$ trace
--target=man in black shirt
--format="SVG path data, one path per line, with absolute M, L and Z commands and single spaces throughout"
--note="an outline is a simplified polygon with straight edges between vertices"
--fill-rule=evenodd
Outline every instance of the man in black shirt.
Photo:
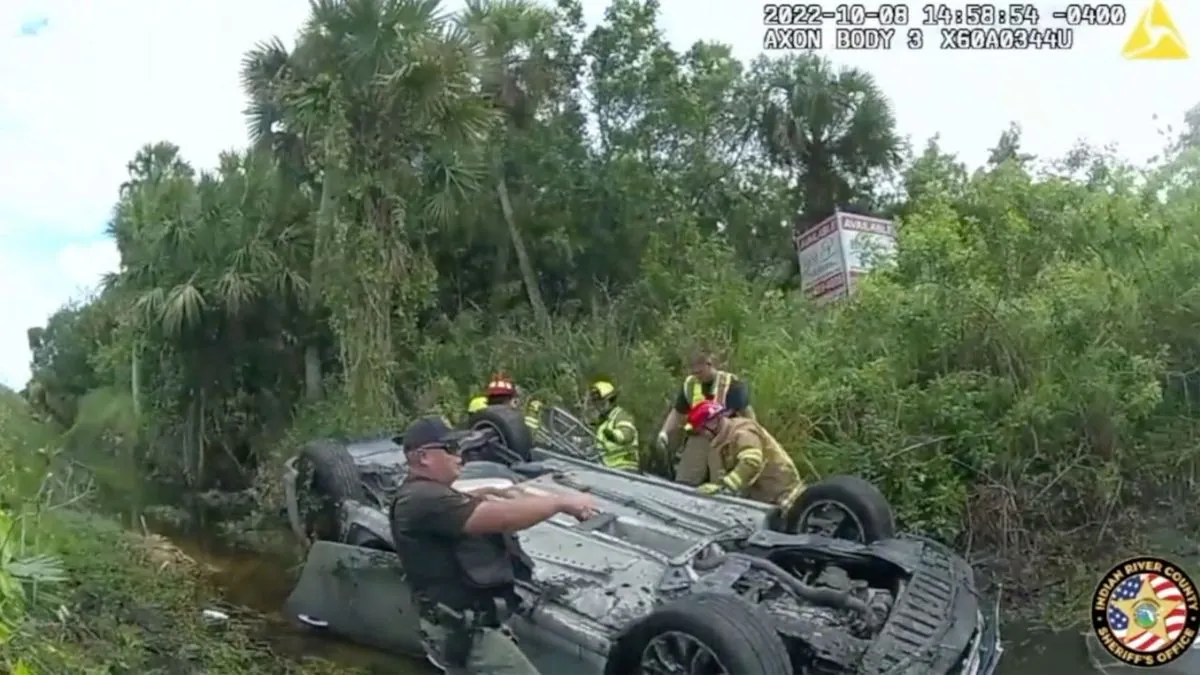
M 396 548 L 421 615 L 421 629 L 429 656 L 453 675 L 484 674 L 538 675 L 503 625 L 517 602 L 513 581 L 531 574 L 532 565 L 513 534 L 563 512 L 584 520 L 594 515 L 593 501 L 586 494 L 499 497 L 497 493 L 464 494 L 450 487 L 461 471 L 461 461 L 448 441 L 452 431 L 442 418 L 428 417 L 413 421 L 400 441 L 408 459 L 409 474 L 398 490 L 391 512 L 391 526 Z
M 750 402 L 749 390 L 745 381 L 731 373 L 717 369 L 712 351 L 698 350 L 690 358 L 691 373 L 686 377 L 676 395 L 673 405 L 658 435 L 657 444 L 662 451 L 667 449 L 671 434 L 680 428 L 692 406 L 703 400 L 711 400 L 721 404 L 733 416 L 755 418 Z M 675 481 L 696 487 L 708 481 L 709 474 L 708 459 L 710 444 L 704 436 L 694 433 L 684 425 L 684 430 L 687 435 L 676 469 Z

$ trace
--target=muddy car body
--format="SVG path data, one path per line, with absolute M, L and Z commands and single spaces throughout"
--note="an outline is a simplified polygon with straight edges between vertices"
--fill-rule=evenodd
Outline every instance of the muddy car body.
M 499 455 L 508 463 L 468 461 L 456 488 L 510 487 L 533 495 L 582 490 L 594 496 L 601 515 L 582 523 L 562 514 L 520 533 L 522 545 L 535 563 L 534 580 L 517 585 L 524 606 L 511 623 L 523 649 L 544 672 L 617 673 L 645 672 L 803 674 L 989 675 L 996 669 L 1000 648 L 996 616 L 980 599 L 969 564 L 945 546 L 923 538 L 895 537 L 864 542 L 819 535 L 781 532 L 789 518 L 766 505 L 731 497 L 709 497 L 662 479 L 610 470 L 589 461 L 536 449 Z M 405 474 L 405 455 L 390 439 L 311 446 L 288 464 L 289 517 L 298 534 L 314 540 L 299 582 L 286 604 L 286 613 L 298 621 L 387 651 L 422 654 L 413 604 L 392 546 L 386 505 Z M 467 441 L 487 445 L 506 433 L 485 423 Z M 304 506 L 307 492 L 337 493 L 313 506 Z M 530 453 L 535 462 L 516 462 Z

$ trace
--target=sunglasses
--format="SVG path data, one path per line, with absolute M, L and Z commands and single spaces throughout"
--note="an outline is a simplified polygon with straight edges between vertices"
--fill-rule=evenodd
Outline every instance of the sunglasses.
M 443 442 L 435 442 L 433 443 L 425 444 L 411 451 L 413 453 L 421 453 L 429 451 L 439 450 L 450 455 L 458 455 L 458 450 L 454 445 Z

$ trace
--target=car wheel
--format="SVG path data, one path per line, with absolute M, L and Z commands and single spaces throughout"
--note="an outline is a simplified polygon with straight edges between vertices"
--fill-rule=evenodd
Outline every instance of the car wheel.
M 352 457 L 342 444 L 331 440 L 318 440 L 307 443 L 302 449 L 296 465 L 298 473 L 297 497 L 301 517 L 309 538 L 313 540 L 336 540 L 341 532 L 338 517 L 339 504 L 346 499 L 365 501 L 365 492 Z
M 808 485 L 783 515 L 782 531 L 794 534 L 816 534 L 866 543 L 896 537 L 893 509 L 878 488 L 868 481 L 855 476 L 838 475 Z
M 677 673 L 681 675 L 732 675 L 745 674 L 784 675 L 793 671 L 788 653 L 768 616 L 758 608 L 733 595 L 705 593 L 685 597 L 660 607 L 622 632 L 612 644 L 605 667 L 605 675 L 627 675 L 631 673 Z
M 474 430 L 487 430 L 496 432 L 498 442 L 514 456 L 520 458 L 522 462 L 532 461 L 533 438 L 521 411 L 506 405 L 494 405 L 474 413 L 468 418 L 469 429 Z M 481 455 L 480 459 L 502 463 L 511 463 L 512 457 L 501 456 L 501 452 L 491 456 L 486 452 Z

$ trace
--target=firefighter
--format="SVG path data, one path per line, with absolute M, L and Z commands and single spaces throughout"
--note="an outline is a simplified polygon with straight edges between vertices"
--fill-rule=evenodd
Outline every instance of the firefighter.
M 588 404 L 589 417 L 595 418 L 597 438 L 602 450 L 602 463 L 607 467 L 620 470 L 631 471 L 639 471 L 638 450 L 638 432 L 632 416 L 629 412 L 617 405 L 617 390 L 612 382 L 605 380 L 597 380 L 589 387 Z
M 710 440 L 710 449 L 706 464 L 709 480 L 698 487 L 699 491 L 706 494 L 730 494 L 773 505 L 784 505 L 803 489 L 803 484 L 793 461 L 776 440 L 755 420 L 744 417 L 728 417 L 728 410 L 715 401 L 703 400 L 694 405 L 688 413 L 688 420 L 696 434 Z
M 664 422 L 656 440 L 659 449 L 665 451 L 669 444 L 670 435 L 686 422 L 686 416 L 695 404 L 707 400 L 720 404 L 729 416 L 756 419 L 750 404 L 749 391 L 745 381 L 733 374 L 716 368 L 713 353 L 699 349 L 691 358 L 691 372 L 685 379 L 675 398 L 674 406 Z M 684 428 L 686 440 L 676 468 L 675 481 L 695 487 L 705 482 L 708 477 L 708 458 L 709 442 L 703 435 L 695 434 L 689 425 Z
M 540 418 L 542 403 L 534 398 L 522 407 L 522 399 L 520 390 L 506 373 L 498 373 L 491 378 L 485 391 L 486 399 L 486 405 L 507 405 L 519 409 L 523 409 L 524 419 L 530 430 L 538 430 L 541 425 Z

